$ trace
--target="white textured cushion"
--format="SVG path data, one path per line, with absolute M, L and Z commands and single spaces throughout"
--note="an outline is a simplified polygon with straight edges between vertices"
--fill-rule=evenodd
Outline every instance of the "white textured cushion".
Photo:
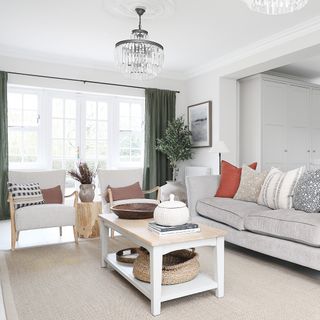
M 68 226 L 75 225 L 75 207 L 69 206 L 62 204 L 44 204 L 42 205 L 30 206 L 21 208 L 16 210 L 15 213 L 16 227 L 17 231 L 24 230 L 53 227 L 62 226 Z
M 240 184 L 236 194 L 235 193 L 234 199 L 251 202 L 257 202 L 262 186 L 268 173 L 269 172 L 263 171 L 265 172 L 260 173 L 255 170 L 254 170 L 248 166 L 243 166 L 242 169 Z
M 292 200 L 295 187 L 299 179 L 304 172 L 306 167 L 300 167 L 300 168 L 289 171 L 285 173 L 276 168 L 272 168 L 268 174 L 261 189 L 258 200 L 258 204 L 266 206 L 273 209 L 288 209 L 292 208 Z

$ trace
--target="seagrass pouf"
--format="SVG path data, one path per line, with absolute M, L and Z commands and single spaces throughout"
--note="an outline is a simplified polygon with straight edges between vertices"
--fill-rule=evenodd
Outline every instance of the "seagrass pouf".
M 190 250 L 179 250 L 171 252 L 163 256 L 162 277 L 162 285 L 168 285 L 177 284 L 189 281 L 195 278 L 198 274 L 200 269 L 200 265 L 198 259 L 198 255 L 193 248 Z M 146 282 L 150 282 L 150 263 L 149 252 L 143 248 L 138 249 L 139 256 L 135 260 L 133 266 L 133 275 L 139 280 Z

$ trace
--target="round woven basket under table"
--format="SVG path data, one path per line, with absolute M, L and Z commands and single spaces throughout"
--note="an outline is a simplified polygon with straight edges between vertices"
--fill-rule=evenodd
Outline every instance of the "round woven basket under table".
M 195 278 L 198 274 L 200 269 L 200 265 L 198 259 L 198 254 L 193 250 L 178 250 L 167 254 L 163 256 L 162 277 L 162 285 L 168 285 L 177 284 L 189 281 Z M 134 262 L 133 267 L 133 275 L 138 279 L 144 282 L 150 282 L 150 263 L 149 252 L 140 247 L 138 256 Z

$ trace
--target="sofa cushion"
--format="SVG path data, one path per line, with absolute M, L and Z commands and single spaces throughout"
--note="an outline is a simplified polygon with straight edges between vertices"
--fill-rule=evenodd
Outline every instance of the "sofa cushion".
M 320 247 L 320 215 L 315 213 L 308 213 L 291 209 L 281 209 L 265 212 L 250 213 L 245 219 L 244 227 L 248 230 L 257 233 L 295 241 L 313 246 Z
M 222 160 L 221 165 L 221 174 L 220 183 L 217 191 L 215 195 L 217 197 L 233 198 L 235 195 L 238 189 L 240 183 L 242 168 L 239 168 L 231 164 L 226 161 Z M 257 162 L 250 164 L 249 167 L 255 170 L 257 166 Z
M 68 226 L 75 225 L 75 207 L 69 206 L 62 204 L 42 204 L 44 205 L 29 206 L 18 209 L 15 212 L 15 216 L 16 228 L 18 231 L 23 230 L 36 229 L 41 228 L 63 226 Z
M 255 203 L 236 200 L 228 198 L 211 197 L 202 199 L 197 202 L 196 209 L 199 215 L 226 224 L 235 228 L 239 230 L 244 230 L 244 217 L 251 213 L 262 211 L 270 211 L 270 209 L 266 207 L 258 205 Z

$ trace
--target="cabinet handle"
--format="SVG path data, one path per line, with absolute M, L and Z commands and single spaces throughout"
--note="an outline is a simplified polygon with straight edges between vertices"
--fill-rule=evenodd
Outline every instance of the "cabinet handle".
M 286 149 L 283 151 L 286 153 L 289 151 Z
M 310 150 L 307 150 L 308 153 L 310 153 Z
M 311 151 L 314 153 L 316 153 L 316 150 Z

